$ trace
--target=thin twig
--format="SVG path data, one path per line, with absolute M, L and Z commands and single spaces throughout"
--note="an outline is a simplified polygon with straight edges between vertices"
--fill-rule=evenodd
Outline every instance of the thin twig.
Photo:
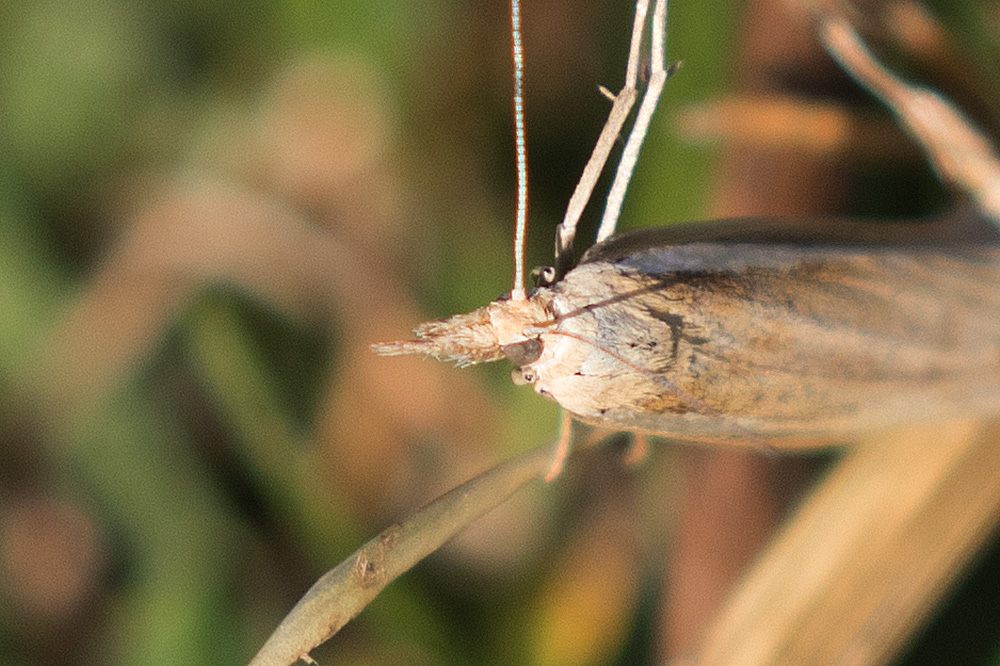
M 993 145 L 956 107 L 935 92 L 906 83 L 890 71 L 875 58 L 850 24 L 838 15 L 820 13 L 818 31 L 827 50 L 843 68 L 894 112 L 905 127 L 923 147 L 931 163 L 942 179 L 949 181 L 966 191 L 993 222 L 1000 227 L 1000 163 Z
M 530 480 L 544 476 L 550 467 L 553 455 L 551 445 L 544 445 L 495 467 L 464 483 L 435 500 L 402 523 L 388 528 L 319 579 L 284 619 L 251 662 L 249 666 L 288 666 L 300 659 L 310 662 L 309 652 L 334 634 L 365 607 L 385 586 L 442 545 L 462 529 L 504 501 L 516 490 Z

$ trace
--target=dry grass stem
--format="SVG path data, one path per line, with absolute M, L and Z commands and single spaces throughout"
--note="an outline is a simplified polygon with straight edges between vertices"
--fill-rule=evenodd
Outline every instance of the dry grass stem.
M 961 422 L 905 432 L 860 446 L 832 472 L 775 539 L 711 625 L 698 662 L 700 666 L 804 664 L 850 664 L 858 666 L 878 665 L 895 655 L 990 534 L 1000 513 L 1000 480 L 994 472 L 1000 465 L 1000 447 L 996 447 L 997 427 L 984 428 Z
M 383 588 L 468 526 L 505 501 L 518 489 L 535 478 L 549 480 L 554 451 L 551 443 L 527 452 L 487 470 L 447 492 L 399 524 L 389 527 L 321 577 L 300 600 L 281 623 L 248 666 L 287 666 L 300 659 L 310 661 L 309 651 L 330 638 L 363 609 Z M 590 429 L 590 433 L 575 444 L 575 450 L 588 449 L 603 441 L 612 433 L 599 429 Z
M 980 208 L 996 224 L 1000 225 L 1000 166 L 994 146 L 959 110 L 941 96 L 929 90 L 908 84 L 884 67 L 868 50 L 853 27 L 842 18 L 831 15 L 820 15 L 818 31 L 826 48 L 845 70 L 890 108 L 926 151 L 930 161 L 941 177 L 962 189 L 974 199 Z

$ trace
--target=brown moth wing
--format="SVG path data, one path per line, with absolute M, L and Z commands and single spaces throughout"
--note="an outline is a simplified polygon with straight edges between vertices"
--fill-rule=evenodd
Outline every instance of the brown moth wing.
M 541 335 L 542 355 L 519 370 L 523 377 L 582 421 L 700 441 L 739 440 L 772 444 L 833 442 L 896 425 L 959 415 L 995 413 L 1000 405 L 1000 245 L 993 229 L 973 222 L 965 227 L 954 220 L 904 225 L 846 224 L 817 233 L 806 226 L 749 221 L 649 230 L 612 239 L 591 249 L 563 281 L 537 295 L 554 314 L 554 323 Z
M 654 247 L 698 242 L 711 243 L 747 243 L 844 246 L 903 246 L 922 245 L 936 247 L 947 246 L 1000 245 L 1000 231 L 971 207 L 960 207 L 950 214 L 926 219 L 876 222 L 865 220 L 818 218 L 794 219 L 750 217 L 642 228 L 618 234 L 602 243 L 590 247 L 584 254 L 580 263 L 596 261 L 615 261 L 633 253 Z

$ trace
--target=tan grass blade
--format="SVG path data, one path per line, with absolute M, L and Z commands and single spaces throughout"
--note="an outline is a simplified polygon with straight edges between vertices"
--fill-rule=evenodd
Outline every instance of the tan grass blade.
M 863 666 L 885 663 L 905 644 L 994 529 L 1000 510 L 1000 448 L 996 445 L 1000 427 L 958 422 L 903 433 L 859 446 L 824 480 L 770 545 L 711 625 L 697 662 L 701 666 L 805 664 L 849 664 Z

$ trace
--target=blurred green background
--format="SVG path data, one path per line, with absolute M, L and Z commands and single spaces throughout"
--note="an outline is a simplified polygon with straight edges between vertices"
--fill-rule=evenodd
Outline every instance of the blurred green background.
M 473 473 L 554 436 L 557 408 L 510 383 L 506 366 L 460 371 L 417 359 L 375 359 L 366 345 L 403 336 L 418 321 L 480 306 L 508 289 L 514 194 L 507 3 L 448 0 L 253 0 L 245 2 L 85 0 L 7 1 L 0 6 L 0 573 L 0 664 L 245 664 L 309 584 L 367 538 Z M 623 469 L 614 448 L 572 467 L 557 485 L 527 491 L 399 581 L 315 657 L 323 664 L 653 663 L 662 582 L 680 482 L 668 448 L 639 470 Z M 531 200 L 531 266 L 551 262 L 552 234 L 610 106 L 596 88 L 621 86 L 633 7 L 626 1 L 528 2 L 524 9 Z M 729 95 L 741 77 L 740 50 L 754 30 L 740 1 L 710 0 L 671 6 L 669 52 L 685 66 L 669 84 L 624 211 L 626 227 L 734 213 L 718 203 L 718 166 L 725 144 L 692 140 L 677 128 L 677 109 Z M 940 205 L 943 196 L 912 155 L 902 171 L 855 164 L 840 153 L 821 157 L 866 185 L 838 195 L 838 208 L 893 214 L 891 201 L 913 202 L 913 182 L 924 188 L 915 207 Z M 983 100 L 997 100 L 996 4 L 950 2 L 940 16 L 968 57 Z M 972 622 L 981 648 L 969 663 L 1000 663 L 993 634 Z M 981 618 L 1000 618 L 995 595 L 974 605 Z M 600 206 L 588 212 L 578 249 L 590 238 Z M 997 105 L 977 107 L 987 123 Z

